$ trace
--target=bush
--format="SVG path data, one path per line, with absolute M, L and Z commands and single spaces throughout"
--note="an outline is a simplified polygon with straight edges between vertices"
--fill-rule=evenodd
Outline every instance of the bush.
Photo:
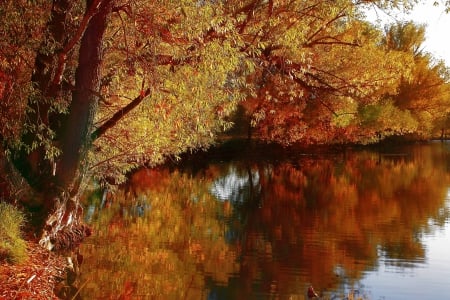
M 25 220 L 24 214 L 11 205 L 0 201 L 0 260 L 6 260 L 13 263 L 19 263 L 24 261 L 27 257 L 27 253 L 26 244 L 21 235 L 21 228 Z

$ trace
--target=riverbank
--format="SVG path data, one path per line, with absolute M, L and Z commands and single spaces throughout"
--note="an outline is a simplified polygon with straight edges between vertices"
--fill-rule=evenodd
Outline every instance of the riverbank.
M 55 293 L 58 288 L 59 283 L 63 281 L 66 275 L 67 262 L 64 257 L 56 253 L 45 250 L 37 243 L 37 240 L 27 240 L 27 247 L 28 259 L 24 262 L 17 265 L 10 264 L 4 261 L 0 261 L 0 300 L 13 299 L 59 299 Z

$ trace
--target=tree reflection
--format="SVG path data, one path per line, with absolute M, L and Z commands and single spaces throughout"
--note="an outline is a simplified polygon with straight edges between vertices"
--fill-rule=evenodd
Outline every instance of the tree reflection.
M 376 269 L 381 262 L 400 268 L 411 267 L 425 262 L 425 248 L 421 238 L 443 224 L 450 217 L 445 205 L 450 179 L 447 164 L 449 152 L 443 147 L 436 145 L 400 150 L 387 154 L 367 151 L 357 152 L 350 151 L 334 155 L 292 156 L 288 160 L 280 159 L 276 162 L 262 163 L 248 159 L 229 163 L 211 164 L 194 174 L 166 169 L 143 170 L 133 175 L 128 186 L 105 201 L 91 199 L 89 211 L 96 233 L 89 243 L 82 246 L 86 258 L 80 282 L 88 281 L 81 293 L 102 298 L 129 292 L 139 297 L 160 297 L 172 299 L 232 299 L 286 297 L 303 298 L 310 283 L 327 298 L 341 295 L 351 287 L 356 287 L 366 272 Z
M 410 266 L 424 261 L 425 251 L 420 236 L 434 228 L 428 220 L 433 219 L 439 224 L 450 216 L 444 209 L 450 175 L 441 161 L 446 152 L 428 147 L 421 147 L 412 152 L 387 155 L 371 152 L 361 152 L 310 158 L 305 158 L 269 165 L 254 164 L 251 171 L 260 174 L 259 184 L 261 188 L 260 209 L 240 210 L 247 218 L 241 229 L 245 234 L 242 241 L 240 279 L 235 289 L 250 295 L 261 289 L 265 294 L 304 295 L 305 287 L 310 283 L 320 290 L 342 290 L 347 285 L 354 285 L 368 271 L 377 268 L 379 257 L 386 257 L 385 261 L 399 267 Z
M 224 240 L 224 223 L 218 218 L 226 213 L 226 207 L 209 193 L 208 185 L 202 180 L 197 180 L 178 173 L 170 173 L 166 170 L 144 170 L 135 174 L 130 181 L 130 185 L 113 196 L 110 205 L 100 210 L 98 206 L 93 225 L 96 233 L 89 243 L 84 244 L 81 250 L 86 256 L 80 282 L 87 281 L 86 285 L 82 290 L 83 295 L 96 298 L 114 298 L 128 292 L 130 298 L 200 299 L 205 297 L 206 292 L 204 275 L 208 276 L 217 284 L 227 285 L 229 275 L 237 272 L 236 253 Z

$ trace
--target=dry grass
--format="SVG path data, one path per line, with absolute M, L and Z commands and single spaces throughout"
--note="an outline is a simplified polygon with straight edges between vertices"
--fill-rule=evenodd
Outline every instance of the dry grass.
M 0 202 L 0 260 L 6 260 L 15 263 L 20 263 L 26 260 L 27 256 L 26 246 L 25 242 L 22 238 L 22 234 L 21 229 L 25 221 L 24 214 L 11 205 L 4 202 Z

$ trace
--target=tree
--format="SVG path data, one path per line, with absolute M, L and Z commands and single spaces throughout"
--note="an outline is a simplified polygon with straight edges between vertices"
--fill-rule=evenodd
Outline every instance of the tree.
M 434 61 L 430 54 L 424 53 L 421 49 L 422 45 L 425 40 L 425 27 L 410 22 L 405 23 L 399 23 L 390 25 L 386 30 L 385 46 L 391 49 L 396 49 L 406 53 L 412 56 L 414 60 L 411 78 L 402 78 L 397 91 L 393 96 L 393 100 L 396 106 L 401 109 L 409 111 L 418 124 L 417 129 L 413 132 L 423 138 L 428 138 L 443 128 L 439 125 L 444 122 L 449 111 L 448 108 L 450 99 L 449 70 L 442 61 Z
M 251 50 L 257 67 L 255 72 L 250 75 L 249 82 L 254 83 L 255 93 L 246 99 L 244 106 L 260 138 L 288 145 L 292 143 L 329 143 L 335 140 L 349 142 L 358 141 L 362 138 L 348 137 L 341 140 L 343 128 L 357 122 L 358 109 L 370 103 L 376 103 L 384 93 L 393 92 L 402 76 L 406 76 L 413 62 L 399 51 L 386 51 L 380 48 L 381 32 L 362 20 L 359 8 L 369 2 L 332 1 L 295 1 L 272 6 L 270 1 L 253 5 L 241 27 L 241 31 L 247 35 L 247 48 Z M 396 3 L 378 2 L 378 5 L 395 5 Z
M 248 80 L 256 85 L 254 94 L 246 99 L 243 105 L 258 137 L 264 140 L 288 145 L 292 143 L 315 144 L 346 143 L 373 143 L 394 135 L 413 135 L 421 138 L 430 137 L 445 120 L 446 95 L 447 71 L 442 63 L 432 61 L 432 57 L 421 49 L 425 36 L 425 28 L 412 23 L 392 25 L 383 31 L 361 20 L 359 8 L 363 3 L 356 2 L 352 5 L 344 1 L 336 1 L 332 3 L 324 2 L 309 6 L 307 2 L 286 4 L 275 16 L 285 11 L 300 11 L 307 16 L 297 20 L 292 16 L 278 20 L 269 13 L 272 8 L 258 8 L 244 26 L 247 31 L 258 29 L 251 43 L 259 45 L 261 55 L 253 55 L 257 66 L 271 66 L 258 68 L 250 76 Z M 398 103 L 409 92 L 420 98 L 425 105 L 417 106 L 418 100 L 414 109 Z M 380 7 L 391 7 L 399 2 L 370 2 Z M 272 20 L 265 24 L 262 17 L 254 17 L 258 13 Z M 424 81 L 425 72 L 428 79 Z M 409 8 L 407 3 L 401 3 Z
M 83 186 L 83 180 L 93 175 L 103 182 L 121 182 L 128 171 L 143 164 L 154 165 L 169 155 L 177 155 L 189 149 L 209 146 L 217 132 L 229 126 L 227 118 L 241 95 L 234 92 L 239 77 L 230 77 L 239 67 L 240 55 L 226 39 L 203 40 L 206 31 L 212 30 L 227 34 L 232 26 L 221 15 L 221 7 L 208 3 L 169 1 L 160 2 L 138 1 L 127 3 L 109 0 L 75 1 L 55 0 L 50 4 L 45 1 L 25 2 L 9 2 L 1 5 L 5 23 L 1 57 L 2 95 L 2 119 L 7 121 L 1 133 L 2 159 L 11 162 L 4 165 L 15 196 L 36 211 L 46 220 L 41 243 L 48 248 L 63 248 L 73 246 L 86 234 L 86 228 L 79 222 L 82 211 L 78 198 Z M 21 13 L 31 11 L 43 17 L 21 19 Z

